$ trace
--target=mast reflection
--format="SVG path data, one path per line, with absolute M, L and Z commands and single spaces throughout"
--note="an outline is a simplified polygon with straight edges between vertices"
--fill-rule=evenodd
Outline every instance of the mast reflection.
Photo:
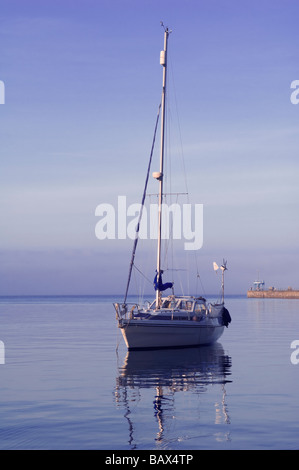
M 190 392 L 194 395 L 205 394 L 211 385 L 219 386 L 219 397 L 214 405 L 215 409 L 215 424 L 224 423 L 229 424 L 230 420 L 226 402 L 226 395 L 225 384 L 232 381 L 226 378 L 231 375 L 231 358 L 225 354 L 221 344 L 215 343 L 214 345 L 195 348 L 163 350 L 133 351 L 127 352 L 123 365 L 118 367 L 118 374 L 116 378 L 115 399 L 116 404 L 124 408 L 124 417 L 128 420 L 129 430 L 128 442 L 131 449 L 137 448 L 134 438 L 135 427 L 133 421 L 133 411 L 141 400 L 141 391 L 147 389 L 153 391 L 153 416 L 158 425 L 155 440 L 157 446 L 167 439 L 167 422 L 175 418 L 178 411 L 175 405 L 175 398 L 181 392 Z

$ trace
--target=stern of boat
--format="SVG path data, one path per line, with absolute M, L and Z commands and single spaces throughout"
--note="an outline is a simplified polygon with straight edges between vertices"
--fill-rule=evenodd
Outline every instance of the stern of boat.
M 224 303 L 215 303 L 209 305 L 209 313 L 210 317 L 214 318 L 218 318 L 222 325 L 223 325 L 227 327 L 231 321 L 231 317 L 228 310 L 226 308 L 224 304 Z

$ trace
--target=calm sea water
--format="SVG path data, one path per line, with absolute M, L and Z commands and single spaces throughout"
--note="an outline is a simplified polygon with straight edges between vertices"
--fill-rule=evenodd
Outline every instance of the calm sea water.
M 218 343 L 214 346 L 181 350 L 128 353 L 116 324 L 112 302 L 119 299 L 107 297 L 48 297 L 0 298 L 0 339 L 5 348 L 5 363 L 0 365 L 0 449 L 101 449 L 105 450 L 260 449 L 299 449 L 299 365 L 291 362 L 291 343 L 299 338 L 299 300 L 227 298 L 227 305 L 233 321 Z

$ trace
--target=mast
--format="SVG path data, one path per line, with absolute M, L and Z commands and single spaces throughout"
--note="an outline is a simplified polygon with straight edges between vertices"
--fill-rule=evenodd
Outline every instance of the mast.
M 159 182 L 159 193 L 158 226 L 158 235 L 157 258 L 157 278 L 158 284 L 161 271 L 161 245 L 162 223 L 162 214 L 163 192 L 163 177 L 164 155 L 164 146 L 165 124 L 165 111 L 166 93 L 167 59 L 167 51 L 168 37 L 170 32 L 167 26 L 166 29 L 162 22 L 161 24 L 164 28 L 164 50 L 161 51 L 160 56 L 160 63 L 163 67 L 162 97 L 161 102 L 161 139 L 160 162 L 160 172 L 155 176 Z M 156 307 L 159 309 L 160 305 L 161 294 L 158 288 L 156 291 Z
M 222 282 L 221 286 L 222 292 L 222 302 L 224 305 L 224 273 L 227 269 L 226 264 L 227 266 L 227 260 L 226 262 L 223 258 L 223 264 L 221 265 L 222 277 Z

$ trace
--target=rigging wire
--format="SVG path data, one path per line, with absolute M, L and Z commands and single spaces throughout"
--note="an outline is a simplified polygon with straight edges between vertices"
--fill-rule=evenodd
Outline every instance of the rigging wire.
M 172 80 L 172 86 L 174 101 L 175 106 L 179 140 L 180 146 L 179 144 L 181 159 L 182 167 L 187 197 L 187 201 L 190 205 L 190 200 L 189 195 L 187 178 L 184 152 L 183 147 L 181 127 L 179 116 L 178 107 L 178 103 L 174 76 L 174 72 L 172 62 L 170 59 L 170 73 Z M 196 250 L 193 257 L 192 255 L 192 259 L 195 263 L 196 275 L 196 279 L 200 279 L 198 263 L 198 258 Z M 187 261 L 188 265 L 190 263 Z M 186 255 L 188 260 L 187 253 Z M 201 284 L 203 289 L 202 282 Z M 197 281 L 196 286 L 197 288 Z
M 137 264 L 134 264 L 134 268 L 142 275 L 144 279 L 148 281 L 151 285 L 153 284 L 152 280 L 149 279 L 136 265 Z
M 139 235 L 140 223 L 141 221 L 146 194 L 150 170 L 152 159 L 154 148 L 156 135 L 161 107 L 161 102 L 159 105 L 156 121 L 152 145 L 149 162 L 148 167 L 142 199 L 140 211 L 137 225 L 136 230 L 132 253 L 130 264 L 126 290 L 124 300 L 124 304 L 126 303 L 130 282 L 131 278 L 132 270 L 134 263 L 135 256 Z

